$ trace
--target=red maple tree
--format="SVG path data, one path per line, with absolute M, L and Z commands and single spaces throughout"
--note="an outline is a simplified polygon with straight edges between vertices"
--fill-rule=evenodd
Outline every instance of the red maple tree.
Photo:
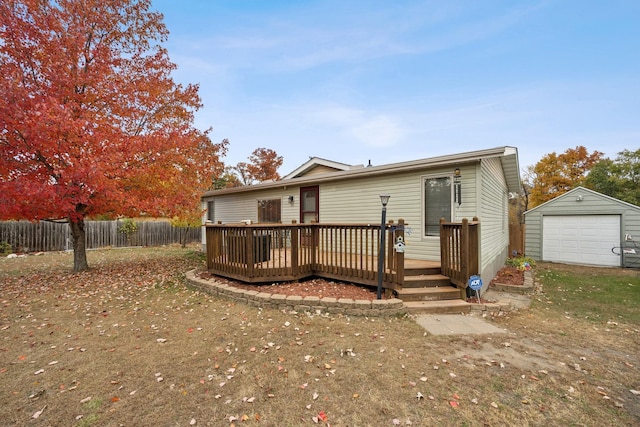
M 74 251 L 74 271 L 88 269 L 85 247 L 84 219 L 96 215 L 154 215 L 171 217 L 199 209 L 199 196 L 223 170 L 220 158 L 226 151 L 228 141 L 213 145 L 207 132 L 194 128 L 194 114 L 201 106 L 197 85 L 183 86 L 174 82 L 170 74 L 176 67 L 161 44 L 169 36 L 161 14 L 150 10 L 151 0 L 7 0 L 0 3 L 0 123 L 0 218 L 37 220 L 65 218 L 69 221 Z
M 250 185 L 256 182 L 263 182 L 282 179 L 277 171 L 283 162 L 283 157 L 278 155 L 274 150 L 266 148 L 256 148 L 249 157 L 249 163 L 240 161 L 234 169 L 235 169 L 244 185 Z

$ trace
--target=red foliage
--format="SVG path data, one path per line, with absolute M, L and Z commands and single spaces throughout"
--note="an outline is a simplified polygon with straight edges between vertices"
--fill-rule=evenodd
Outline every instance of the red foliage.
M 38 0 L 0 1 L 0 97 L 3 101 L 0 105 L 0 219 L 26 219 L 67 218 L 73 223 L 81 223 L 85 217 L 99 214 L 132 216 L 142 214 L 170 216 L 197 209 L 199 196 L 223 169 L 219 156 L 225 153 L 227 142 L 212 144 L 207 133 L 193 127 L 193 114 L 201 105 L 197 85 L 177 85 L 170 76 L 175 67 L 159 43 L 165 40 L 168 33 L 160 14 L 150 11 L 151 0 L 116 0 L 105 2 L 100 0 L 43 2 Z

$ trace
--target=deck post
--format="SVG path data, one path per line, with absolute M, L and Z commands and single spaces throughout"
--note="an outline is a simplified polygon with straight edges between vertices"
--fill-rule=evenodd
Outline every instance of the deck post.
M 245 227 L 245 253 L 246 259 L 247 273 L 248 277 L 254 277 L 254 262 L 255 264 L 254 255 L 254 232 L 253 228 Z
M 300 227 L 291 227 L 291 251 L 292 273 L 294 277 L 299 275 L 299 267 L 300 263 L 299 256 L 299 240 L 301 237 L 302 232 Z

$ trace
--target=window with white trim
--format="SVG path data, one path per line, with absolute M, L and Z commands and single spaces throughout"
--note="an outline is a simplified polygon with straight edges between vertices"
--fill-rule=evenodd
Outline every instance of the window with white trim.
M 423 180 L 423 198 L 424 204 L 423 208 L 424 218 L 424 236 L 439 236 L 440 226 L 440 219 L 443 218 L 447 221 L 451 221 L 452 209 L 452 180 L 450 176 L 441 176 L 439 177 L 425 177 Z

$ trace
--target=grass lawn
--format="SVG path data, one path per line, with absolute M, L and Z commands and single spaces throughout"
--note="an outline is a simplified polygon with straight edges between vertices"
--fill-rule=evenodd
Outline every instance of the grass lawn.
M 581 268 L 540 264 L 536 272 L 541 287 L 529 309 L 486 319 L 509 331 L 505 334 L 445 337 L 428 335 L 411 317 L 373 318 L 291 312 L 257 308 L 219 299 L 185 287 L 183 272 L 204 265 L 202 255 L 193 250 L 171 247 L 89 251 L 90 272 L 71 273 L 72 255 L 59 253 L 0 260 L 0 425 L 7 426 L 51 425 L 56 426 L 289 426 L 308 425 L 355 426 L 512 426 L 632 426 L 640 424 L 640 276 L 637 270 Z

